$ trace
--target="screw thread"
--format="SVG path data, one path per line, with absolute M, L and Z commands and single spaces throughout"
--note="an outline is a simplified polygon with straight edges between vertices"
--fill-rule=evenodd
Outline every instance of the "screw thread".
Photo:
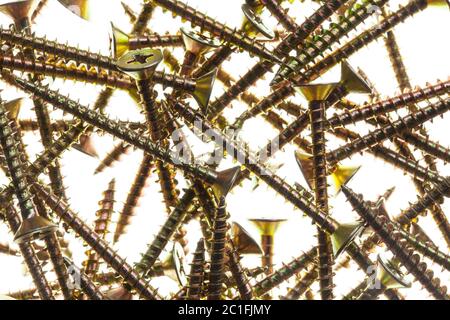
M 141 35 L 143 36 L 130 37 L 128 41 L 129 50 L 132 50 L 144 48 L 169 47 L 179 47 L 183 46 L 183 40 L 181 35 L 168 35 L 170 34 L 161 35 L 157 33 L 150 33 L 152 34 Z
M 50 259 L 52 263 L 59 285 L 65 299 L 70 301 L 72 298 L 72 290 L 68 286 L 69 275 L 68 275 L 61 251 L 60 245 L 58 239 L 55 234 L 49 234 L 44 239 Z
M 103 239 L 105 239 L 108 232 L 108 229 L 111 222 L 112 215 L 114 211 L 115 195 L 115 180 L 113 179 L 109 184 L 107 189 L 103 193 L 103 199 L 99 202 L 100 208 L 96 213 L 97 218 L 94 222 L 94 231 Z M 89 250 L 87 254 L 88 255 L 87 259 L 84 263 L 84 270 L 87 275 L 93 275 L 97 274 L 99 269 L 100 263 L 98 254 L 94 250 Z
M 292 261 L 288 264 L 275 271 L 274 273 L 268 276 L 257 283 L 253 287 L 253 289 L 255 296 L 259 297 L 263 295 L 269 291 L 282 283 L 287 280 L 294 275 L 300 272 L 314 262 L 315 258 L 317 255 L 317 247 L 314 248 L 305 253 Z
M 107 132 L 144 151 L 152 155 L 161 160 L 171 164 L 187 173 L 192 175 L 209 183 L 214 183 L 216 178 L 215 173 L 205 167 L 199 165 L 182 162 L 170 149 L 164 149 L 139 133 L 133 131 L 116 121 L 114 121 L 56 92 L 45 87 L 35 85 L 20 79 L 15 80 L 20 83 L 21 87 L 46 101 L 63 110 L 70 113 L 103 131 Z
M 279 71 L 274 80 L 275 81 L 280 81 L 283 79 L 289 79 L 290 76 L 299 74 L 298 72 L 325 52 L 336 42 L 358 27 L 361 23 L 369 17 L 374 12 L 369 8 L 377 7 L 382 8 L 387 2 L 387 0 L 368 0 L 354 5 L 348 10 L 346 15 L 340 15 L 339 23 L 334 23 L 330 25 L 330 28 L 323 31 L 319 34 L 315 36 L 313 41 L 308 42 L 300 51 L 297 57 L 293 60 L 289 64 L 292 69 L 288 68 L 284 68 Z
M 156 166 L 158 173 L 159 180 L 161 187 L 161 191 L 163 196 L 167 211 L 170 212 L 172 208 L 176 207 L 179 201 L 179 191 L 177 188 L 178 183 L 175 177 L 175 173 L 172 166 L 164 163 L 160 161 L 156 161 Z
M 42 101 L 38 99 L 34 99 L 33 102 L 37 121 L 39 128 L 41 139 L 44 148 L 47 148 L 52 145 L 53 139 L 53 132 L 52 132 L 50 116 L 46 105 Z M 49 176 L 51 189 L 57 195 L 66 198 L 64 185 L 59 162 L 57 158 L 48 168 L 47 167 Z
M 132 33 L 138 34 L 142 33 L 147 26 L 148 22 L 152 17 L 155 8 L 154 4 L 150 2 L 147 2 L 143 4 L 141 11 L 136 18 L 136 22 L 135 20 L 132 30 Z
M 354 154 L 374 146 L 383 141 L 396 135 L 412 129 L 448 111 L 450 105 L 450 101 L 448 98 L 447 100 L 438 102 L 435 104 L 431 104 L 415 113 L 408 115 L 382 127 L 362 137 L 356 139 L 351 142 L 328 153 L 327 158 L 334 164 L 349 157 Z
M 100 163 L 98 167 L 95 170 L 95 174 L 101 173 L 102 172 L 107 168 L 111 167 L 115 164 L 114 163 L 118 162 L 123 155 L 128 153 L 131 149 L 131 146 L 128 145 L 123 142 L 121 142 L 112 149 L 105 157 Z
M 113 89 L 109 88 L 105 88 L 99 93 L 93 106 L 93 110 L 99 111 L 100 113 L 104 113 L 104 111 L 113 95 L 114 91 Z
M 251 38 L 236 29 L 232 29 L 201 12 L 179 1 L 167 0 L 155 0 L 154 3 L 170 11 L 176 15 L 190 22 L 191 25 L 199 27 L 202 31 L 205 30 L 211 33 L 224 41 L 232 43 L 242 49 L 247 51 L 251 54 L 266 60 L 279 62 L 279 60 L 263 45 L 257 42 L 256 38 Z
M 246 274 L 240 262 L 240 258 L 237 250 L 233 248 L 229 248 L 227 254 L 229 259 L 228 264 L 229 268 L 236 283 L 236 286 L 240 294 L 241 300 L 252 300 L 253 296 L 252 288 L 250 284 Z
M 282 300 L 298 300 L 311 286 L 317 279 L 318 275 L 317 267 L 313 267 L 310 271 L 303 276 L 296 284 L 294 287 L 290 288 L 285 296 L 279 298 Z
M 34 283 L 41 299 L 44 300 L 52 300 L 54 299 L 51 287 L 49 285 L 46 278 L 38 259 L 32 246 L 28 243 L 19 243 L 19 249 L 24 260 L 32 277 Z M 19 228 L 21 223 L 20 218 L 18 214 L 12 206 L 4 204 L 6 205 L 2 208 L 2 212 L 4 209 L 4 216 L 9 225 L 10 229 L 14 234 Z
M 313 187 L 315 195 L 315 206 L 328 215 L 328 195 L 327 190 L 328 186 L 327 181 L 327 165 L 325 155 L 325 134 L 324 130 L 325 108 L 326 102 L 320 101 L 312 101 L 310 104 L 310 110 L 309 115 L 311 126 L 311 133 L 313 157 L 312 156 L 313 168 Z M 319 268 L 319 274 L 320 292 L 323 300 L 333 300 L 333 266 L 334 262 L 330 237 L 319 229 L 318 233 L 319 247 L 318 245 Z
M 188 277 L 188 286 L 186 298 L 188 300 L 200 300 L 202 292 L 204 278 L 205 256 L 205 250 L 204 241 L 202 238 L 198 243 L 195 251 L 193 255 L 191 266 L 190 273 Z
M 130 78 L 126 77 L 114 72 L 107 72 L 103 69 L 99 70 L 92 68 L 88 69 L 84 66 L 78 66 L 71 62 L 66 64 L 61 61 L 56 62 L 58 63 L 41 62 L 37 60 L 27 59 L 20 56 L 6 55 L 2 55 L 0 58 L 0 68 L 5 68 L 18 71 L 36 73 L 46 76 L 78 81 L 101 85 L 106 85 L 114 88 L 125 89 L 129 89 L 133 88 L 133 84 Z
M 213 239 L 211 249 L 211 257 L 208 288 L 208 300 L 220 300 L 222 296 L 225 267 L 225 257 L 226 251 L 227 233 L 229 229 L 229 226 L 227 222 L 228 216 L 226 209 L 225 198 L 221 196 L 219 203 L 213 225 Z
M 408 89 L 406 88 L 411 88 L 411 84 L 400 52 L 395 35 L 392 31 L 388 31 L 385 36 L 384 39 L 385 44 L 392 67 L 396 78 L 401 90 Z M 386 17 L 385 13 L 383 17 Z
M 136 290 L 139 295 L 151 300 L 160 299 L 155 289 L 153 288 L 141 278 L 139 276 L 127 262 L 122 258 L 98 235 L 69 208 L 67 204 L 40 185 L 35 184 L 33 187 L 37 195 L 71 228 L 94 250 L 98 253 L 101 258 L 125 280 L 130 286 Z
M 84 272 L 80 272 L 80 286 L 82 290 L 87 296 L 89 299 L 94 300 L 103 300 L 107 299 L 106 297 L 94 283 Z
M 181 66 L 179 62 L 176 57 L 172 54 L 172 52 L 166 49 L 164 49 L 163 52 L 163 56 L 164 62 L 169 68 L 173 73 L 178 73 L 181 68 Z
M 352 108 L 352 110 L 344 109 L 343 114 L 336 114 L 328 120 L 327 127 L 334 128 L 342 126 L 344 127 L 350 124 L 354 124 L 359 121 L 370 119 L 397 110 L 410 104 L 414 104 L 424 100 L 443 95 L 448 93 L 450 81 L 440 82 L 433 85 L 420 88 L 396 96 L 383 101 L 357 108 Z
M 220 66 L 223 62 L 229 58 L 234 51 L 232 47 L 228 46 L 224 46 L 222 47 L 221 47 L 213 53 L 209 59 L 208 59 L 199 67 L 192 73 L 192 77 L 198 77 L 208 73 L 209 72 Z
M 235 99 L 242 93 L 246 91 L 250 87 L 253 85 L 273 67 L 273 63 L 266 61 L 261 61 L 254 66 L 246 73 L 226 91 L 212 103 L 209 108 L 208 119 L 213 120 Z
M 146 251 L 142 256 L 141 261 L 135 266 L 139 273 L 144 274 L 151 270 L 156 261 L 165 247 L 177 230 L 180 227 L 186 216 L 188 211 L 187 209 L 194 198 L 195 194 L 192 189 L 188 189 L 180 200 L 178 205 L 172 212 Z
M 408 208 L 402 211 L 400 215 L 396 219 L 396 221 L 403 225 L 408 224 L 426 210 L 432 206 L 439 203 L 443 201 L 444 196 L 447 197 L 450 191 L 450 178 L 445 178 L 444 180 L 437 184 L 432 189 L 428 191 L 413 204 Z
M 405 246 L 405 242 L 401 240 L 401 236 L 390 222 L 386 221 L 386 217 L 378 216 L 374 214 L 367 204 L 363 201 L 361 196 L 356 194 L 352 191 L 345 187 L 344 186 L 343 190 L 353 208 L 372 228 L 380 237 L 383 241 L 410 273 L 414 275 L 417 280 L 437 299 L 447 299 L 446 291 L 446 287 L 440 287 L 440 279 L 434 278 L 433 273 L 427 269 L 427 264 L 420 261 L 420 257 L 411 250 Z
M 127 226 L 131 223 L 131 219 L 135 214 L 135 210 L 142 195 L 146 186 L 146 182 L 150 175 L 152 169 L 154 165 L 153 158 L 145 154 L 138 170 L 123 207 L 120 213 L 119 217 L 114 234 L 114 242 L 117 242 L 120 238 L 126 231 Z
M 2 101 L 0 101 L 0 142 L 3 152 L 5 161 L 7 165 L 10 178 L 17 198 L 19 202 L 19 205 L 22 217 L 24 220 L 36 215 L 35 208 L 32 195 L 29 189 L 26 179 L 26 171 L 23 165 L 21 153 L 19 151 L 18 146 L 19 144 L 10 125 L 10 121 L 8 117 Z
M 52 131 L 55 132 L 62 132 L 66 131 L 71 127 L 69 126 L 74 126 L 77 122 L 76 120 L 56 120 L 51 123 Z M 35 131 L 39 131 L 39 126 L 37 122 L 37 121 L 30 119 L 22 119 L 18 120 L 19 127 L 21 132 Z
M 261 1 L 264 5 L 270 12 L 287 31 L 292 32 L 296 32 L 299 26 L 296 23 L 294 19 L 290 17 L 287 13 L 287 10 L 282 8 L 280 4 L 275 0 L 263 0 Z
M 200 56 L 189 51 L 186 51 L 185 53 L 183 62 L 181 67 L 180 74 L 186 76 L 191 74 L 194 68 L 195 68 Z
M 326 2 L 309 17 L 299 26 L 290 34 L 283 40 L 283 45 L 277 48 L 281 56 L 287 56 L 287 53 L 295 49 L 305 40 L 325 21 L 329 18 L 344 5 L 348 1 L 344 0 L 332 0 Z
M 49 40 L 44 37 L 38 37 L 32 34 L 25 32 L 15 32 L 12 30 L 0 28 L 0 40 L 8 42 L 19 46 L 33 49 L 47 55 L 51 55 L 70 60 L 78 61 L 76 63 L 85 63 L 88 65 L 93 65 L 110 70 L 116 70 L 115 62 L 112 58 L 75 47 Z

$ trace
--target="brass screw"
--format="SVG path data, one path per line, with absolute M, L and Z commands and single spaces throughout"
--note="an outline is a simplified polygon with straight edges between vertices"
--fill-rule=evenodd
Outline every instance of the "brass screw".
M 439 82 L 434 85 L 430 85 L 425 87 L 416 89 L 382 101 L 367 105 L 361 107 L 350 111 L 346 110 L 343 114 L 335 115 L 328 120 L 329 126 L 333 128 L 340 126 L 344 127 L 350 124 L 355 123 L 358 121 L 365 120 L 380 115 L 389 113 L 405 106 L 445 94 L 449 89 L 450 81 L 448 80 L 443 82 Z
M 121 276 L 122 276 L 124 280 L 142 296 L 148 299 L 153 300 L 158 299 L 158 295 L 155 289 L 153 288 L 138 276 L 138 275 L 129 264 L 110 248 L 109 245 L 90 228 L 60 199 L 40 185 L 35 184 L 33 187 L 38 196 L 42 198 L 47 205 L 89 245 L 96 251 L 103 260 Z
M 253 291 L 248 279 L 245 271 L 242 266 L 240 262 L 240 257 L 238 251 L 234 247 L 230 239 L 227 249 L 227 255 L 229 259 L 228 264 L 231 272 L 236 283 L 237 288 L 240 294 L 241 300 L 251 300 L 253 297 Z
M 298 55 L 295 59 L 290 59 L 287 63 L 290 67 L 281 68 L 272 81 L 272 85 L 279 84 L 283 79 L 287 79 L 292 75 L 306 66 L 333 45 L 350 32 L 355 29 L 374 12 L 370 8 L 378 7 L 381 8 L 388 2 L 384 0 L 369 0 L 359 4 L 359 3 L 352 6 L 347 13 L 347 14 L 339 16 L 339 22 L 331 25 L 329 29 L 324 30 L 310 41 L 305 44 L 301 49 Z M 344 4 L 344 1 L 339 4 Z
M 448 110 L 450 103 L 448 100 L 444 100 L 435 104 L 431 104 L 414 114 L 410 114 L 402 118 L 368 134 L 367 135 L 355 140 L 350 143 L 335 150 L 331 151 L 327 154 L 327 157 L 334 162 L 340 161 L 350 156 L 355 153 L 375 145 L 403 131 L 409 130 L 421 125 L 425 122 L 430 120 L 437 116 L 441 115 Z
M 421 262 L 420 258 L 417 254 L 413 254 L 412 250 L 406 247 L 400 240 L 400 235 L 391 229 L 388 221 L 387 223 L 385 218 L 376 216 L 368 206 L 362 201 L 362 197 L 356 194 L 348 188 L 344 186 L 342 189 L 347 198 L 356 212 L 362 216 L 365 220 L 383 240 L 384 242 L 400 261 L 433 296 L 437 299 L 446 299 L 446 287 L 440 287 L 440 283 L 438 279 L 433 278 L 433 273 L 427 270 L 427 265 Z
M 138 272 L 145 275 L 152 268 L 162 251 L 178 228 L 182 223 L 187 213 L 187 207 L 194 198 L 195 194 L 192 189 L 188 189 L 180 200 L 178 205 L 172 212 L 159 232 L 156 236 L 152 243 L 148 248 L 146 252 L 142 255 L 142 259 L 140 261 L 136 266 Z
M 279 3 L 278 4 L 276 0 L 261 0 L 262 3 L 278 21 L 287 31 L 291 32 L 295 32 L 298 28 L 298 26 L 294 20 L 287 14 L 287 10 L 283 9 Z
M 15 236 L 15 241 L 20 242 L 29 242 L 35 239 L 42 239 L 47 235 L 54 232 L 56 228 L 51 222 L 37 214 L 35 206 L 32 200 L 32 195 L 29 189 L 26 179 L 25 169 L 22 162 L 20 153 L 17 147 L 18 143 L 14 137 L 14 133 L 9 125 L 10 120 L 8 118 L 2 101 L 0 101 L 0 141 L 5 160 L 7 164 L 12 183 L 19 205 L 23 221 Z
M 71 274 L 75 279 L 80 279 L 80 286 L 83 292 L 92 300 L 105 300 L 106 298 L 105 296 L 99 289 L 83 271 L 76 267 L 74 263 L 69 259 L 65 256 L 64 260 L 66 267 L 72 271 L 73 275 Z
M 44 300 L 54 300 L 51 287 L 49 285 L 33 248 L 29 243 L 24 242 L 19 244 L 19 248 L 23 258 L 33 279 L 35 285 L 39 294 L 40 298 Z M 5 209 L 4 215 L 13 233 L 15 233 L 19 230 L 21 223 L 19 215 L 11 205 L 7 205 L 3 207 L 4 203 L 3 201 L 1 206 Z
M 203 285 L 204 278 L 205 256 L 205 248 L 204 239 L 200 239 L 198 243 L 192 259 L 190 275 L 188 276 L 189 282 L 187 292 L 186 299 L 191 300 L 200 300 L 201 296 L 201 293 Z
M 208 291 L 207 300 L 220 300 L 222 296 L 224 274 L 225 270 L 226 239 L 229 226 L 227 222 L 228 215 L 226 211 L 225 197 L 221 197 L 218 206 L 213 226 L 213 236 L 211 250 L 211 258 L 209 275 Z
M 100 163 L 96 169 L 95 168 L 94 174 L 98 174 L 102 172 L 107 168 L 113 166 L 115 162 L 118 162 L 123 155 L 129 153 L 132 147 L 122 142 L 118 144 L 105 156 L 105 158 L 104 159 L 100 161 Z
M 124 204 L 122 209 L 119 214 L 119 218 L 117 222 L 116 227 L 113 238 L 113 242 L 118 242 L 120 238 L 125 232 L 128 225 L 130 224 L 132 216 L 134 216 L 136 208 L 146 186 L 146 182 L 149 176 L 154 165 L 153 158 L 147 155 L 144 155 L 139 168 Z
M 318 276 L 318 274 L 317 267 L 313 266 L 310 271 L 309 271 L 299 280 L 295 286 L 291 288 L 285 296 L 279 298 L 282 300 L 298 300 L 311 286 L 316 280 Z
M 337 84 L 331 84 L 309 85 L 305 85 L 298 88 L 309 101 L 309 111 L 311 127 L 311 136 L 313 147 L 313 188 L 315 195 L 315 201 L 316 207 L 321 209 L 325 214 L 329 214 L 328 201 L 327 164 L 325 154 L 326 153 L 324 124 L 325 118 L 326 100 Z M 319 244 L 318 249 L 320 293 L 323 300 L 333 300 L 333 272 L 332 268 L 334 263 L 330 236 L 318 228 L 318 236 Z
M 115 196 L 115 179 L 112 179 L 108 185 L 107 191 L 106 189 L 103 194 L 103 199 L 98 203 L 101 207 L 96 213 L 97 218 L 94 222 L 94 230 L 101 238 L 105 239 L 108 232 L 108 227 L 109 227 L 114 209 Z M 95 276 L 98 272 L 100 265 L 99 257 L 95 251 L 87 250 L 87 259 L 83 263 L 84 271 L 87 275 L 91 275 Z
M 258 80 L 271 70 L 274 64 L 268 61 L 261 61 L 253 67 L 211 105 L 211 110 L 208 116 L 209 120 L 214 120 L 226 107 L 233 100 L 246 90 Z M 291 36 L 284 39 L 280 43 L 274 50 L 275 54 L 278 56 L 283 56 L 287 52 L 291 51 L 291 46 L 295 46 L 299 44 L 304 40 L 324 21 L 333 14 L 336 9 L 346 1 L 337 0 L 339 1 L 326 2 L 317 12 L 312 15 L 299 27 L 298 32 Z
M 68 60 L 73 60 L 79 63 L 96 66 L 110 70 L 115 70 L 116 68 L 115 63 L 113 59 L 105 56 L 75 47 L 68 46 L 68 45 L 49 40 L 43 37 L 38 37 L 32 34 L 20 33 L 13 31 L 14 30 L 0 28 L 0 40 L 4 41 L 26 48 L 30 48 L 43 54 L 56 56 L 60 58 L 64 58 Z
M 294 275 L 300 272 L 314 262 L 314 260 L 317 255 L 317 249 L 315 246 L 314 248 L 305 253 L 292 261 L 286 265 L 277 270 L 272 274 L 263 279 L 254 285 L 253 288 L 255 296 L 259 297 L 263 295 L 282 283 L 287 280 Z
M 139 134 L 112 120 L 94 111 L 90 110 L 84 106 L 57 93 L 46 88 L 35 85 L 18 78 L 17 81 L 23 89 L 33 93 L 47 102 L 52 104 L 57 107 L 62 109 L 97 127 L 98 129 L 103 130 L 152 155 L 164 161 L 172 164 L 176 167 L 205 181 L 212 184 L 216 183 L 220 175 L 202 166 L 189 164 L 181 162 L 171 151 L 162 149 L 161 147 L 153 143 L 150 139 L 143 137 Z
M 283 63 L 266 48 L 261 44 L 256 42 L 251 38 L 213 19 L 191 7 L 179 1 L 165 0 L 155 0 L 154 3 L 191 22 L 192 25 L 197 26 L 201 29 L 209 32 L 225 41 L 229 42 L 247 51 L 251 54 L 276 63 Z

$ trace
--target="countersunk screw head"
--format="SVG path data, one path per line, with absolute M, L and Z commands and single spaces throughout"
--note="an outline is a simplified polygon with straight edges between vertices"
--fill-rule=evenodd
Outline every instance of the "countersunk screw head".
M 275 38 L 275 33 L 266 26 L 258 15 L 256 15 L 254 9 L 248 4 L 243 4 L 241 7 L 243 14 L 244 12 L 245 19 L 249 22 L 251 26 L 248 27 L 252 28 L 255 31 L 260 33 L 265 37 L 271 40 Z M 244 25 L 246 24 L 244 21 Z
M 35 0 L 20 0 L 18 1 L 7 1 L 7 2 L 0 5 L 0 12 L 1 12 L 7 15 L 13 19 L 14 21 L 18 21 L 28 17 L 34 5 Z
M 186 50 L 191 52 L 197 55 L 203 54 L 213 49 L 218 48 L 221 44 L 219 41 L 213 38 L 206 36 L 203 34 L 190 29 L 182 28 L 180 29 L 186 49 Z
M 379 254 L 377 258 L 378 265 L 377 276 L 378 280 L 388 289 L 397 288 L 407 288 L 411 287 L 411 283 L 405 279 L 404 275 L 396 265 L 391 261 L 390 261 L 383 256 Z
M 129 44 L 129 37 L 125 32 L 118 28 L 112 23 L 111 24 L 111 31 L 110 48 L 111 52 L 116 59 L 120 58 L 127 50 L 128 52 Z
M 20 244 L 23 243 L 41 239 L 57 230 L 57 226 L 48 220 L 43 217 L 37 215 L 23 220 L 23 221 L 16 233 L 15 232 L 14 238 L 15 242 Z
M 326 83 L 322 84 L 307 84 L 301 85 L 295 88 L 295 89 L 303 95 L 309 102 L 314 101 L 323 101 L 327 99 L 327 98 L 336 87 L 339 84 L 335 83 Z
M 263 254 L 263 250 L 256 240 L 237 222 L 233 222 L 231 230 L 231 237 L 235 246 L 236 251 L 240 254 Z
M 149 79 L 155 71 L 160 62 L 164 59 L 161 50 L 147 49 L 143 49 L 130 51 L 122 56 L 117 62 L 118 69 L 122 71 L 137 80 L 142 80 Z
M 344 61 L 341 65 L 341 84 L 345 86 L 349 92 L 361 93 L 370 94 L 372 93 L 372 89 L 371 89 L 369 84 L 355 71 L 347 61 Z

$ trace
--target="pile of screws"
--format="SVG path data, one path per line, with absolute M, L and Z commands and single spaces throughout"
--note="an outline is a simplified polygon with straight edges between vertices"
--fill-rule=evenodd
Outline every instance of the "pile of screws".
M 2 1 L 0 73 L 0 162 L 3 184 L 0 189 L 1 261 L 22 260 L 26 269 L 24 278 L 32 279 L 33 287 L 2 292 L 2 296 L 17 299 L 112 299 L 191 300 L 406 299 L 414 289 L 428 298 L 448 299 L 450 228 L 443 201 L 450 196 L 450 178 L 443 175 L 450 160 L 450 149 L 434 139 L 426 126 L 438 117 L 445 117 L 450 108 L 449 80 L 438 80 L 413 89 L 395 34 L 396 25 L 409 22 L 434 5 L 449 13 L 446 0 L 411 0 L 395 11 L 388 0 L 332 0 L 312 2 L 276 0 L 240 0 L 243 21 L 240 29 L 223 23 L 180 0 L 139 0 L 140 13 L 125 3 L 121 3 L 131 25 L 129 34 L 111 23 L 110 53 L 102 54 L 37 35 L 33 29 L 46 19 L 46 11 L 55 7 L 83 24 L 92 24 L 89 0 Z M 302 243 L 291 242 L 283 251 L 296 256 L 279 266 L 276 231 L 285 226 L 288 212 L 273 205 L 271 217 L 255 212 L 247 222 L 260 232 L 260 240 L 244 228 L 231 198 L 237 194 L 250 201 L 264 184 L 271 195 L 283 198 L 297 219 L 289 230 L 295 230 L 299 220 L 315 227 L 299 237 Z M 414 182 L 414 200 L 397 213 L 388 207 L 398 186 L 382 192 L 375 201 L 352 185 L 363 173 L 367 154 L 373 156 Z M 365 73 L 352 67 L 349 58 L 371 44 L 383 40 L 391 69 L 401 93 L 383 98 Z M 60 91 L 61 80 L 99 89 L 97 98 L 85 104 Z M 257 120 L 275 133 L 262 147 L 241 134 Z M 287 154 L 289 158 L 298 166 L 293 183 L 281 176 L 284 163 L 277 162 L 278 154 Z M 97 209 L 87 213 L 76 212 L 87 204 L 81 199 L 88 193 L 99 195 Z M 177 25 L 178 32 L 156 33 L 150 27 L 161 19 Z M 245 58 L 249 70 L 239 75 L 226 69 L 232 60 Z M 124 118 L 112 118 L 118 95 L 125 95 Z M 338 197 L 346 200 L 347 219 L 341 219 L 334 206 Z M 81 181 L 92 173 L 107 182 L 103 185 L 90 185 Z M 308 17 L 297 16 L 291 13 L 304 6 L 316 8 Z M 319 81 L 338 68 L 341 78 L 335 82 Z M 361 104 L 352 100 L 356 92 L 369 101 Z M 131 179 L 123 179 L 120 170 L 136 172 Z M 6 100 L 10 92 L 20 93 L 24 98 Z M 422 222 L 431 216 L 431 234 Z M 264 85 L 268 87 L 265 95 L 253 93 Z M 68 154 L 81 163 L 63 161 Z M 96 163 L 92 168 L 82 167 L 85 162 Z M 198 145 L 209 150 L 201 155 Z M 32 107 L 24 111 L 27 99 Z M 149 225 L 136 229 L 145 220 Z M 259 257 L 253 264 L 249 256 Z M 126 114 L 139 113 L 136 119 Z

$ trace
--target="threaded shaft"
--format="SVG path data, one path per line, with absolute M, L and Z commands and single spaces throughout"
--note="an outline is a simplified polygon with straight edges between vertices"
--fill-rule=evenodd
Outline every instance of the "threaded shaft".
M 414 275 L 419 282 L 437 299 L 447 300 L 446 287 L 440 287 L 440 281 L 433 277 L 433 273 L 427 270 L 427 265 L 420 261 L 420 257 L 404 245 L 400 238 L 400 235 L 390 223 L 386 221 L 386 217 L 376 216 L 362 199 L 362 197 L 345 187 L 343 187 L 343 191 L 354 209 L 373 229 L 383 240 L 383 241 L 407 269 L 410 273 Z
M 147 250 L 142 256 L 142 258 L 136 266 L 138 272 L 145 274 L 152 268 L 162 251 L 185 219 L 188 211 L 188 207 L 195 196 L 193 189 L 188 189 L 180 200 L 179 204 L 177 206 L 172 212 Z
M 139 295 L 151 300 L 159 299 L 156 290 L 143 280 L 138 275 L 128 263 L 109 247 L 109 245 L 89 227 L 60 199 L 50 193 L 41 186 L 35 184 L 33 187 L 37 195 L 46 202 L 47 205 L 71 228 L 94 250 L 98 253 L 100 257 L 124 279 L 130 286 L 136 290 Z
M 271 275 L 270 275 L 254 285 L 253 288 L 255 296 L 259 297 L 263 295 L 283 282 L 287 280 L 294 275 L 298 273 L 310 265 L 314 260 L 317 255 L 317 246 L 299 257 L 295 259 L 288 264 L 277 270 Z
M 204 276 L 205 256 L 205 248 L 204 241 L 202 238 L 198 243 L 192 259 L 191 268 L 190 273 L 188 277 L 189 281 L 186 297 L 187 300 L 199 300 L 201 299 Z
M 211 258 L 208 288 L 208 300 L 221 300 L 222 296 L 225 267 L 226 239 L 229 227 L 227 221 L 228 216 L 226 209 L 225 198 L 221 197 L 216 214 L 213 227 L 213 238 L 211 252 Z
M 41 299 L 44 300 L 54 300 L 52 290 L 47 281 L 38 259 L 35 254 L 33 247 L 28 243 L 19 243 L 19 249 L 24 260 L 32 277 L 34 283 Z M 13 207 L 9 205 L 5 205 L 4 210 L 5 208 L 4 215 L 13 233 L 15 233 L 19 228 L 21 223 L 20 218 L 18 214 Z

